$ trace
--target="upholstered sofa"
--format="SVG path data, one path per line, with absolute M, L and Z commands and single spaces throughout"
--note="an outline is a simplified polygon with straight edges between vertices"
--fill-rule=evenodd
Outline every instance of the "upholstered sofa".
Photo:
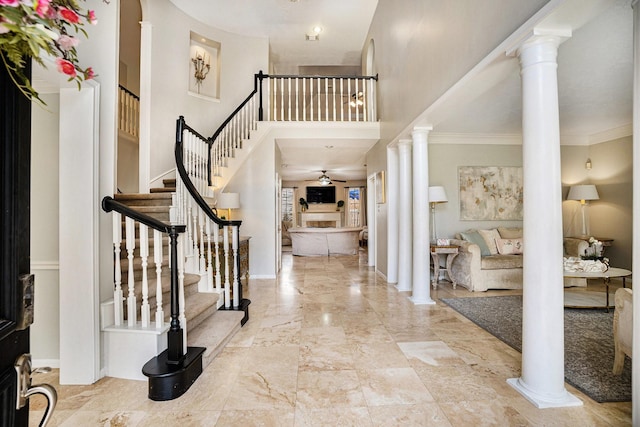
M 451 239 L 451 244 L 459 246 L 459 252 L 453 261 L 451 271 L 455 282 L 472 291 L 485 291 L 489 289 L 521 289 L 523 281 L 522 229 L 498 227 L 497 229 L 487 230 L 470 230 L 456 235 L 456 239 Z M 569 256 L 580 256 L 588 246 L 588 242 L 578 239 L 564 238 L 564 253 Z M 586 286 L 586 279 L 565 279 L 565 286 Z
M 363 228 L 359 227 L 324 228 L 295 227 L 288 230 L 292 241 L 292 254 L 295 256 L 317 256 L 340 255 L 353 255 L 358 253 L 358 237 Z

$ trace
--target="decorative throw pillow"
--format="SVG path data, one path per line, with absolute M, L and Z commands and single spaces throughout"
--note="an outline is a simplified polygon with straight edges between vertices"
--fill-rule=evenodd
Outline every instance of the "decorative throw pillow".
M 498 231 L 500 235 L 501 238 L 505 239 L 509 239 L 522 238 L 523 236 L 523 232 L 522 228 L 518 227 L 512 228 L 502 227 L 498 227 Z
M 498 254 L 498 251 L 496 243 L 496 239 L 500 239 L 501 237 L 497 229 L 492 229 L 488 230 L 478 230 L 478 232 L 485 241 L 489 250 L 491 255 L 495 255 Z
M 518 238 L 516 239 L 497 239 L 496 241 L 498 253 L 503 255 L 512 254 L 523 254 L 523 239 Z
M 491 254 L 484 240 L 476 230 L 471 230 L 464 232 L 459 233 L 463 239 L 471 243 L 478 245 L 480 249 L 481 255 L 482 256 L 492 255 Z

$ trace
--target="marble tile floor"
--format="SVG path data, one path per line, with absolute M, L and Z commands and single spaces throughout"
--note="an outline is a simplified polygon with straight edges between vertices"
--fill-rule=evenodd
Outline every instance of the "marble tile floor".
M 325 257 L 283 257 L 283 268 L 277 280 L 250 280 L 246 294 L 251 300 L 251 318 L 184 396 L 169 402 L 155 402 L 147 399 L 147 383 L 106 377 L 91 386 L 59 386 L 57 372 L 36 375 L 34 383 L 49 382 L 57 386 L 59 401 L 51 425 L 58 426 L 484 426 L 631 426 L 631 402 L 598 404 L 567 384 L 567 389 L 585 402 L 583 407 L 538 410 L 508 385 L 505 379 L 520 376 L 521 355 L 436 299 L 445 297 L 507 295 L 518 291 L 495 291 L 474 294 L 444 283 L 432 295 L 438 304 L 415 306 L 408 300 L 409 293 L 400 293 L 366 265 L 366 256 L 362 251 L 359 256 Z M 30 423 L 37 426 L 44 407 L 44 400 L 32 399 Z

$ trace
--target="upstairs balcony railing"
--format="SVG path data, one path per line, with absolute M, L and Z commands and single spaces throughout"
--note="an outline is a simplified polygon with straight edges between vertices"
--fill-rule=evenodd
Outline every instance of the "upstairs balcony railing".
M 118 102 L 118 125 L 119 131 L 123 133 L 129 137 L 137 140 L 139 138 L 140 116 L 140 102 L 139 97 L 121 85 L 119 85 Z
M 227 166 L 228 159 L 234 157 L 237 150 L 242 148 L 243 140 L 249 138 L 251 133 L 257 129 L 257 121 L 319 122 L 377 122 L 376 95 L 377 76 L 303 76 L 267 75 L 260 71 L 254 78 L 254 89 L 222 124 L 208 140 L 209 152 L 207 179 L 208 185 L 213 185 L 213 178 L 221 173 L 221 168 Z

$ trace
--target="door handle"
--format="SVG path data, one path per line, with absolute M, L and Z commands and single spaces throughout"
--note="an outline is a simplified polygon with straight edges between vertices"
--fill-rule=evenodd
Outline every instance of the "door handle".
M 57 402 L 57 394 L 55 388 L 49 384 L 43 384 L 31 385 L 32 373 L 37 372 L 48 372 L 50 368 L 39 368 L 34 371 L 31 368 L 31 354 L 22 354 L 16 361 L 14 365 L 17 375 L 17 390 L 16 409 L 21 409 L 27 404 L 27 400 L 32 396 L 36 394 L 42 394 L 47 400 L 47 407 L 44 415 L 39 425 L 41 427 L 46 426 L 50 419 Z

